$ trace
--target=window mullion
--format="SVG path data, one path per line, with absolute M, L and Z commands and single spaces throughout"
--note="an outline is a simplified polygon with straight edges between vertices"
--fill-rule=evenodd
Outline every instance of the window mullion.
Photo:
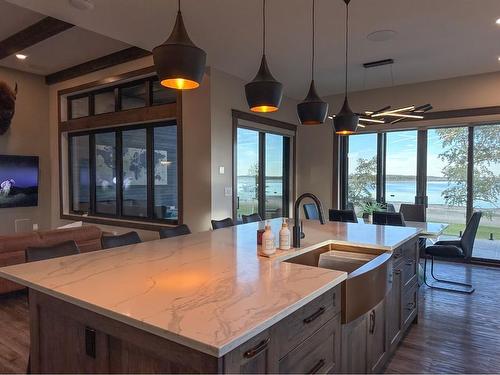
M 385 203 L 386 199 L 385 195 L 386 169 L 386 133 L 377 133 L 377 171 L 376 194 L 376 200 L 381 203 Z
M 466 212 L 466 216 L 467 222 L 472 215 L 473 211 L 474 185 L 473 186 L 474 180 L 474 127 L 470 126 L 468 129 L 468 139 L 467 162 L 467 193 Z
M 265 132 L 259 132 L 259 180 L 258 197 L 259 213 L 261 218 L 265 219 L 265 172 L 266 174 L 265 167 Z
M 122 146 L 123 144 L 122 131 L 118 130 L 115 134 L 115 147 L 116 159 L 115 157 L 116 163 L 116 196 L 117 216 L 120 217 L 123 215 L 123 150 Z
M 154 216 L 154 127 L 148 127 L 146 134 L 146 159 L 147 181 L 147 215 L 151 220 Z
M 90 187 L 90 213 L 95 215 L 96 207 L 96 153 L 95 134 L 91 133 L 93 134 L 89 134 L 89 165 Z

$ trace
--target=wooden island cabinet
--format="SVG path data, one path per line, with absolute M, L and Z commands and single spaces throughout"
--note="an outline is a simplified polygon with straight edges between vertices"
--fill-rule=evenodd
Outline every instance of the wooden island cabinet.
M 418 303 L 417 267 L 418 263 L 417 241 L 419 229 L 330 222 L 324 225 L 314 221 L 305 221 L 302 247 L 287 251 L 278 251 L 273 258 L 259 257 L 254 237 L 260 223 L 253 223 L 180 237 L 148 242 L 112 249 L 0 268 L 0 276 L 29 287 L 30 333 L 30 360 L 32 373 L 374 373 L 382 370 L 411 323 L 417 319 Z M 329 260 L 331 267 L 318 267 L 319 257 Z M 276 231 L 281 227 L 281 219 L 270 221 Z

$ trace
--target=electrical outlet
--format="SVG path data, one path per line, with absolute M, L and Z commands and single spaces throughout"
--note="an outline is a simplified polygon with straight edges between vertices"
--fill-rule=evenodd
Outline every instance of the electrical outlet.
M 225 167 L 223 166 L 219 166 L 219 174 L 223 175 L 225 172 Z

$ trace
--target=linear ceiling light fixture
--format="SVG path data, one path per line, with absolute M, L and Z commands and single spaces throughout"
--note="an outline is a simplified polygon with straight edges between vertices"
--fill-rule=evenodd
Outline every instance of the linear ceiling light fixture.
M 254 112 L 274 112 L 278 110 L 283 96 L 283 85 L 273 77 L 268 67 L 265 53 L 266 51 L 266 0 L 263 0 L 263 34 L 262 47 L 263 49 L 260 68 L 253 80 L 245 85 L 245 91 L 247 102 L 251 111 Z
M 206 57 L 206 52 L 195 45 L 189 37 L 184 24 L 180 6 L 180 0 L 178 0 L 178 11 L 174 27 L 168 39 L 162 44 L 153 49 L 153 55 L 154 63 L 161 85 L 170 88 L 181 90 L 195 89 L 200 85 L 205 71 Z
M 348 101 L 348 38 L 349 4 L 350 0 L 344 0 L 346 7 L 345 50 L 345 93 L 344 102 L 342 107 L 339 113 L 334 117 L 333 121 L 336 134 L 341 135 L 348 135 L 352 134 L 356 131 L 359 121 L 359 115 L 353 112 L 350 107 Z
M 314 78 L 315 48 L 315 0 L 312 0 L 312 48 L 311 71 L 311 81 L 309 91 L 305 99 L 297 105 L 297 111 L 300 122 L 304 125 L 316 125 L 324 123 L 328 112 L 328 103 L 324 102 L 318 95 L 315 87 Z

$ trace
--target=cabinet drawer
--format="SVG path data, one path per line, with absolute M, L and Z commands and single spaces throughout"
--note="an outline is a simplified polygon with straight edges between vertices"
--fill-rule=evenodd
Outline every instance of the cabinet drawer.
M 238 373 L 242 374 L 255 373 L 269 373 L 276 372 L 276 368 L 277 360 L 273 354 L 272 355 L 274 346 L 268 329 L 241 345 L 229 353 L 224 356 L 224 373 Z
M 418 306 L 418 284 L 415 282 L 412 286 L 405 291 L 402 300 L 402 327 L 406 326 L 414 317 L 417 312 Z
M 279 358 L 281 358 L 315 332 L 329 320 L 341 311 L 341 292 L 340 285 L 325 293 L 290 315 L 277 324 L 276 329 L 276 333 L 280 343 L 279 354 Z
M 315 333 L 279 361 L 279 373 L 300 373 L 304 374 L 327 373 L 334 371 L 337 367 L 337 362 L 339 357 L 340 341 L 340 318 L 339 315 L 329 321 Z
M 417 269 L 418 265 L 415 257 L 407 256 L 409 257 L 404 257 L 403 261 L 399 264 L 399 268 L 401 272 L 401 277 L 402 287 L 405 288 L 409 285 L 416 281 L 417 275 Z

